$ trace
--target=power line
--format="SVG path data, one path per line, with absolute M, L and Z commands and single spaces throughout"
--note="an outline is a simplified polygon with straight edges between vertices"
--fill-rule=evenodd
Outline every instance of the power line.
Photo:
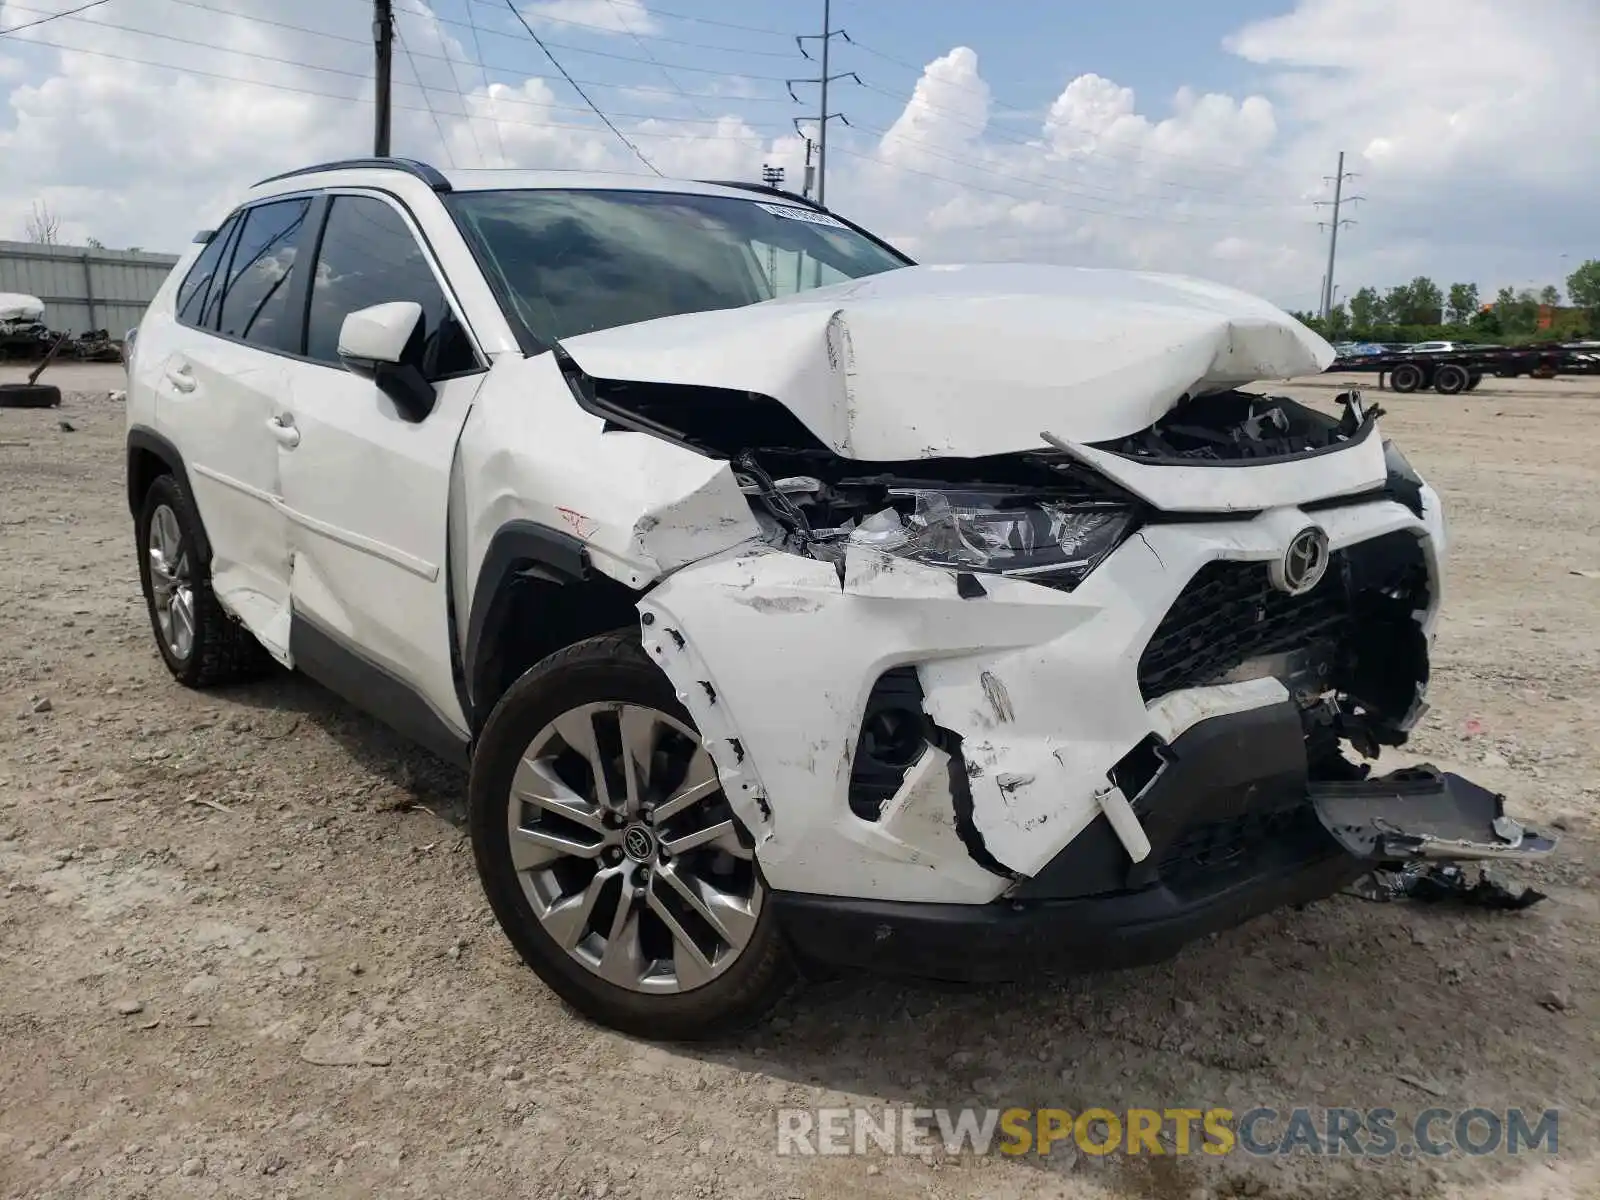
M 650 10 L 652 15 L 690 22 L 733 29 L 747 32 L 760 33 L 787 38 L 791 36 L 790 31 L 766 27 L 754 26 L 679 13 L 652 6 Z
M 415 61 L 411 55 L 397 21 L 394 28 L 395 36 L 406 54 L 423 101 L 437 132 L 449 166 L 454 169 L 453 155 L 441 121 L 428 96 L 429 89 L 424 86 Z M 482 162 L 481 147 L 478 155 Z M 465 111 L 465 102 L 463 97 L 463 108 Z M 470 129 L 470 118 L 468 124 Z
M 343 68 L 323 66 L 289 58 L 240 49 L 159 32 L 99 21 L 85 21 L 93 27 L 124 32 L 215 52 L 252 58 L 276 64 L 366 81 L 372 78 L 371 73 Z M 670 124 L 704 124 L 721 125 L 718 120 L 663 116 L 650 113 L 625 112 L 613 114 L 619 118 L 657 121 Z M 570 105 L 553 104 L 517 98 L 502 97 L 496 99 L 496 103 L 564 112 L 585 113 L 593 110 Z M 63 51 L 89 53 L 104 53 L 34 37 L 29 39 L 30 43 L 50 46 Z M 455 61 L 444 56 L 407 49 L 411 57 L 451 63 Z M 177 70 L 192 70 L 171 64 L 129 57 L 127 61 Z M 590 87 L 623 88 L 630 90 L 652 90 L 632 88 L 627 85 L 616 85 L 577 80 Z M 758 122 L 750 124 L 752 129 L 776 129 L 782 127 L 777 122 Z M 174 3 L 221 12 L 192 0 L 168 0 Z M 361 39 L 344 38 L 339 35 L 326 35 L 365 46 L 370 44 Z M 350 98 L 340 94 L 313 91 L 309 93 L 339 99 Z M 561 82 L 560 76 L 530 75 L 526 77 Z M 450 89 L 434 88 L 419 84 L 419 90 L 444 92 Z M 515 122 L 507 119 L 507 123 L 531 125 L 535 122 Z M 199 71 L 190 72 L 207 76 L 213 73 Z M 235 77 L 224 75 L 215 76 L 226 79 Z M 665 89 L 652 89 L 670 95 Z M 412 111 L 427 111 L 413 106 Z M 286 90 L 307 90 L 290 87 Z M 109 54 L 114 58 L 127 56 Z M 312 30 L 302 30 L 308 33 L 319 32 Z M 263 81 L 240 81 L 261 83 Z
M 601 120 L 630 151 L 653 172 L 659 176 L 663 174 L 612 122 L 572 78 L 518 11 L 513 0 L 506 0 L 507 7 L 527 31 L 529 35 L 572 87 Z
M 793 51 L 771 51 L 703 43 L 653 34 L 644 34 L 654 40 L 687 47 L 743 55 L 753 55 L 764 57 L 791 58 Z M 537 20 L 608 34 L 617 32 L 613 27 L 565 18 L 539 14 Z M 405 10 L 413 15 L 426 17 L 442 24 L 469 27 L 471 22 L 442 17 L 435 13 L 421 8 L 413 8 Z M 492 0 L 463 0 L 469 10 L 474 4 L 500 12 L 501 6 Z M 568 45 L 560 48 L 576 50 L 581 48 Z M 482 31 L 492 33 L 497 31 L 485 29 Z M 652 16 L 656 10 L 650 10 Z
M 6 36 L 20 31 L 38 26 L 94 8 L 110 1 L 108 0 L 91 0 L 89 2 L 72 9 L 51 13 L 35 20 L 0 30 L 0 36 Z M 23 11 L 40 11 L 40 10 L 25 10 Z
M 492 90 L 493 86 L 483 55 L 478 26 L 473 15 L 474 9 L 472 5 L 466 5 L 466 12 L 471 29 L 474 51 L 484 82 L 485 92 L 490 104 L 489 119 L 496 142 L 499 162 L 504 163 L 508 161 L 498 122 L 495 118 L 495 98 Z
M 647 15 L 653 17 L 666 17 L 679 20 L 749 32 L 778 36 L 787 40 L 791 35 L 789 31 L 765 27 L 759 27 L 693 16 L 660 9 L 653 6 L 647 10 Z M 610 27 L 540 13 L 535 15 L 538 20 L 587 28 L 606 33 L 615 32 Z M 487 8 L 500 8 L 494 0 L 462 0 L 469 9 L 474 4 Z M 741 53 L 773 54 L 776 52 L 746 51 L 733 47 L 701 46 L 708 49 L 723 49 Z M 658 35 L 646 35 L 669 41 L 678 41 Z M 690 42 L 677 42 L 684 45 L 702 45 Z M 781 55 L 786 56 L 791 52 L 784 51 Z
M 685 92 L 676 80 L 654 56 L 645 42 L 629 25 L 621 3 L 616 0 L 606 0 L 617 14 L 619 23 L 643 52 L 656 66 L 659 73 L 674 90 L 689 100 L 690 106 L 704 117 L 709 118 L 710 114 Z M 466 6 L 469 16 L 474 6 L 469 1 Z
M 466 96 L 462 90 L 459 77 L 455 69 L 457 64 L 446 53 L 445 60 L 449 69 L 449 74 L 453 91 L 459 103 L 462 117 L 466 124 L 468 133 L 473 142 L 480 164 L 487 162 Z M 402 42 L 402 47 L 406 52 L 418 87 L 431 111 L 432 107 L 427 95 L 429 89 L 424 85 L 408 44 Z M 441 37 L 441 49 L 448 44 Z M 441 130 L 441 140 L 443 140 L 443 135 Z M 439 122 L 435 119 L 436 127 Z
M 371 45 L 370 40 L 217 7 L 198 0 L 166 0 L 166 2 L 254 23 L 364 47 Z M 725 100 L 731 98 L 717 93 L 706 93 L 584 79 L 577 79 L 585 87 L 708 100 Z M 561 77 L 530 72 L 518 67 L 488 63 L 479 50 L 479 64 L 486 73 L 491 70 L 515 74 L 523 78 L 561 82 Z M 449 22 L 433 17 L 440 24 L 455 24 L 487 34 L 522 43 L 526 37 L 461 22 Z M 740 103 L 791 104 L 789 96 L 769 96 L 750 95 L 734 97 Z M 448 56 L 412 48 L 414 58 L 431 61 L 454 62 Z M 95 21 L 90 24 L 142 33 L 150 32 Z M 415 15 L 425 15 L 409 9 Z
M 246 86 L 265 87 L 273 90 L 337 100 L 349 103 L 374 104 L 375 100 L 370 96 L 328 92 L 305 87 L 253 79 L 101 50 L 69 45 L 32 37 L 30 44 L 45 45 L 65 52 L 85 54 L 133 64 L 149 66 L 172 72 Z M 631 135 L 636 138 L 675 141 L 694 141 L 721 140 L 759 147 L 764 143 L 758 138 L 725 135 L 677 134 L 638 130 Z M 566 123 L 522 121 L 502 117 L 503 124 L 542 129 L 556 129 L 597 133 L 604 132 L 599 126 Z M 393 107 L 399 110 L 421 113 L 429 111 L 421 106 L 396 103 Z M 644 119 L 680 122 L 680 119 L 640 117 Z M 590 111 L 575 108 L 567 111 Z M 349 76 L 354 72 L 338 72 Z

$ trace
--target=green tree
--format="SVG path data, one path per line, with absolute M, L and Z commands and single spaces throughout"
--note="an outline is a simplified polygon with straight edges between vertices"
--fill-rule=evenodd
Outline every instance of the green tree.
M 1540 304 L 1555 307 L 1561 305 L 1561 292 L 1555 285 L 1546 285 L 1540 292 L 1538 297 Z
M 1443 317 L 1444 297 L 1440 287 L 1428 277 L 1418 276 L 1410 284 L 1411 304 L 1405 323 L 1417 325 L 1435 325 L 1441 323 Z
M 1455 283 L 1450 286 L 1447 304 L 1448 318 L 1451 324 L 1467 324 L 1478 314 L 1480 306 L 1478 289 L 1476 283 Z
M 1412 307 L 1412 295 L 1410 285 L 1400 285 L 1387 288 L 1382 301 L 1382 311 L 1385 324 L 1398 325 L 1408 323 L 1406 317 Z
M 1600 314 L 1600 260 L 1590 259 L 1580 265 L 1567 279 L 1567 293 L 1575 306 L 1589 310 L 1593 314 Z
M 1507 285 L 1498 291 L 1495 302 L 1495 309 L 1503 334 L 1507 336 L 1525 336 L 1533 333 L 1537 323 L 1538 298 L 1532 291 L 1527 289 L 1517 291 Z
M 1349 308 L 1353 329 L 1358 333 L 1367 333 L 1381 323 L 1383 303 L 1377 291 L 1371 287 L 1363 287 L 1350 299 Z
M 1332 307 L 1326 322 L 1327 330 L 1326 336 L 1333 340 L 1341 340 L 1347 336 L 1351 328 L 1351 320 L 1345 305 L 1342 301 Z

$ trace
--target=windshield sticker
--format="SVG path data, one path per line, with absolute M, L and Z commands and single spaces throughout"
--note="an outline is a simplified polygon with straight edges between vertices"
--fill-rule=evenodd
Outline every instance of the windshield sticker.
M 787 206 L 758 202 L 759 207 L 771 214 L 782 218 L 837 228 L 845 228 L 844 224 L 832 216 L 810 210 Z

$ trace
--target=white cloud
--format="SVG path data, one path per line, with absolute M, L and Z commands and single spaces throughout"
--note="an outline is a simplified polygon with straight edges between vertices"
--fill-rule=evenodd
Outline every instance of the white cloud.
M 660 25 L 641 0 L 543 0 L 525 6 L 521 11 L 530 20 L 592 27 L 590 32 L 641 35 L 661 33 Z
M 1285 14 L 1240 28 L 1225 45 L 1254 83 L 1230 94 L 1178 86 L 1155 101 L 1097 73 L 1063 81 L 1055 100 L 1018 113 L 989 85 L 976 50 L 960 45 L 927 63 L 898 116 L 879 133 L 838 125 L 830 127 L 829 203 L 925 259 L 1029 259 L 1187 271 L 1241 284 L 1297 307 L 1313 303 L 1326 249 L 1313 205 L 1342 147 L 1368 201 L 1341 245 L 1341 280 L 1386 285 L 1420 272 L 1484 285 L 1554 279 L 1562 249 L 1587 255 L 1600 148 L 1589 127 L 1600 106 L 1600 11 L 1591 0 L 1527 0 L 1516 13 L 1500 0 L 1284 0 Z M 0 237 L 18 236 L 32 201 L 47 199 L 73 239 L 92 234 L 112 245 L 178 248 L 257 178 L 305 163 L 369 152 L 372 87 L 361 77 L 369 28 L 361 4 L 279 0 L 271 19 L 322 31 L 318 36 L 215 12 L 173 27 L 168 0 L 125 0 L 10 38 L 1 64 Z M 396 58 L 395 151 L 447 165 L 646 169 L 531 52 L 523 59 L 539 74 L 489 85 L 454 30 L 400 5 L 405 48 Z M 803 176 L 803 139 L 772 133 L 775 107 L 757 104 L 751 79 L 696 78 L 692 103 L 663 85 L 659 70 L 616 71 L 619 88 L 591 91 L 645 156 L 665 174 L 756 179 L 763 162 L 784 167 L 793 188 Z M 612 34 L 652 32 L 661 22 L 638 0 L 545 0 L 526 9 L 531 19 L 578 21 Z M 176 35 L 245 53 L 223 53 L 106 28 L 110 23 Z
M 978 55 L 968 47 L 960 46 L 927 65 L 902 113 L 883 137 L 881 147 L 885 157 L 893 161 L 911 162 L 928 161 L 930 151 L 958 152 L 980 140 L 989 118 L 990 88 L 978 73 Z

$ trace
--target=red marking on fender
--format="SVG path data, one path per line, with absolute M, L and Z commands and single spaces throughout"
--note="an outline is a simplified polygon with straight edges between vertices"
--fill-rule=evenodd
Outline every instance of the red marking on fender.
M 596 526 L 595 521 L 583 514 L 570 508 L 558 507 L 556 510 L 563 520 L 578 536 L 586 538 L 592 533 Z

